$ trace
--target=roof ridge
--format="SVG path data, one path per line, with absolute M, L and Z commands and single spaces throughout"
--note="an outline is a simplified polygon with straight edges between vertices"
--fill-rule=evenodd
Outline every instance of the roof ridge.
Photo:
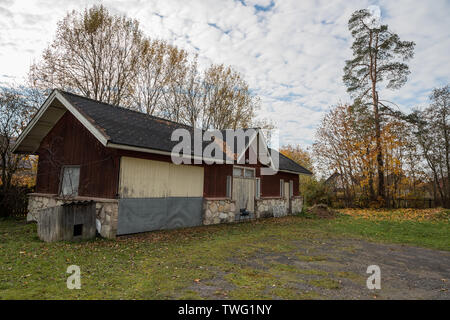
M 121 109 L 139 114 L 152 118 L 156 120 L 161 120 L 166 121 L 193 129 L 198 129 L 204 131 L 206 131 L 206 129 L 198 128 L 195 127 L 187 124 L 185 124 L 172 120 L 157 116 L 152 115 L 139 111 L 128 108 L 118 105 L 116 105 L 108 103 L 88 97 L 71 92 L 65 90 L 59 89 L 54 89 L 64 94 L 66 94 L 70 95 L 84 99 L 111 107 Z M 252 127 L 248 128 L 240 128 L 238 129 L 246 130 L 251 129 L 258 130 L 262 129 L 259 127 Z M 227 129 L 213 129 L 216 130 L 221 131 L 230 130 L 234 130 L 229 128 Z
M 59 89 L 55 89 L 58 91 L 64 94 L 72 95 L 73 96 L 88 100 L 97 103 L 105 105 L 109 107 L 116 108 L 146 116 L 152 118 L 156 120 L 161 120 L 170 122 L 179 125 L 193 129 L 199 129 L 189 125 L 178 122 L 168 119 L 152 115 L 146 113 L 131 109 L 118 105 L 111 104 L 88 97 L 77 94 L 63 90 Z

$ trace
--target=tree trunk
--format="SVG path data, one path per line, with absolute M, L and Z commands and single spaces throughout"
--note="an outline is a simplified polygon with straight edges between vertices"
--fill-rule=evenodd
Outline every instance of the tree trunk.
M 373 41 L 373 34 L 371 31 L 370 37 L 370 41 L 369 45 L 370 49 L 370 76 L 372 84 L 372 96 L 374 111 L 376 147 L 377 161 L 378 183 L 378 197 L 382 199 L 383 203 L 385 200 L 384 171 L 383 156 L 381 142 L 381 122 L 379 113 L 378 102 L 378 95 L 376 86 L 377 82 L 377 65 L 378 35 L 376 35 L 375 44 L 375 49 L 373 53 L 373 49 L 372 45 Z
M 445 147 L 445 159 L 446 163 L 447 175 L 446 179 L 447 181 L 446 186 L 447 184 L 446 193 L 446 199 L 444 204 L 443 204 L 446 208 L 450 207 L 450 162 L 449 158 L 450 148 L 449 136 L 447 128 L 446 117 L 446 105 L 444 105 L 443 111 L 442 113 L 443 127 Z M 443 174 L 442 178 L 444 183 L 445 178 Z
M 2 162 L 1 175 L 1 181 L 0 190 L 2 190 L 2 192 L 6 192 L 7 188 L 6 187 L 6 169 L 7 171 L 6 162 L 6 155 L 2 155 L 1 158 Z
M 435 169 L 432 169 L 435 181 L 435 183 L 441 199 L 441 205 L 444 205 L 445 199 L 442 188 L 441 187 L 439 180 L 439 177 Z
M 375 120 L 375 130 L 376 146 L 377 160 L 378 182 L 378 195 L 384 202 L 385 198 L 384 171 L 383 156 L 381 142 L 381 133 L 380 118 L 378 106 L 378 96 L 376 90 L 375 83 L 373 83 L 372 88 L 373 92 L 372 97 L 373 95 L 373 100 Z
M 374 187 L 373 182 L 374 184 L 373 173 L 372 168 L 373 168 L 371 159 L 370 161 L 369 159 L 369 164 L 367 168 L 369 176 L 369 182 L 368 180 L 369 186 L 369 197 L 371 201 L 375 200 L 375 194 Z M 366 148 L 366 151 L 368 159 L 370 158 L 370 153 L 369 148 Z

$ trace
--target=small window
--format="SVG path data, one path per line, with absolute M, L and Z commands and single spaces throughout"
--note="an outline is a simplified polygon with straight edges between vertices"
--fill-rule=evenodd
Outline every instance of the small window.
M 259 199 L 260 199 L 261 193 L 261 182 L 260 178 L 256 178 L 256 198 Z
M 233 170 L 233 176 L 238 177 L 242 177 L 243 175 L 243 170 L 242 168 L 238 168 L 234 167 Z
M 284 198 L 282 197 L 284 197 L 284 181 L 282 178 L 280 181 L 280 197 Z
M 255 177 L 255 173 L 254 169 L 245 169 L 245 177 L 251 178 Z
M 83 224 L 77 224 L 75 225 L 74 226 L 73 234 L 74 238 L 76 236 L 81 236 L 82 234 L 83 228 Z
M 229 198 L 233 197 L 232 196 L 232 178 L 231 176 L 227 176 L 226 184 L 227 182 L 226 189 L 226 196 Z
M 61 186 L 60 195 L 65 196 L 70 196 L 74 197 L 78 195 L 79 179 L 80 171 L 80 167 L 76 166 L 64 166 L 62 169 Z

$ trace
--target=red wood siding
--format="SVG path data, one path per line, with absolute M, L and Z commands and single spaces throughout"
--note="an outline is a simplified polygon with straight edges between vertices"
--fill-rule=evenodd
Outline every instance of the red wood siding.
M 226 164 L 220 165 L 204 165 L 204 197 L 226 197 L 226 186 L 227 176 L 232 176 L 232 165 L 224 165 Z
M 63 116 L 43 140 L 38 151 L 39 159 L 36 188 L 36 192 L 41 193 L 46 193 L 57 194 L 59 191 L 61 167 L 64 165 L 80 165 L 79 196 L 83 196 L 107 198 L 116 198 L 118 187 L 119 160 L 116 150 L 104 147 L 71 113 L 66 112 Z
M 286 182 L 292 180 L 294 187 L 293 193 L 295 197 L 299 195 L 299 177 L 297 174 L 293 174 L 284 172 L 279 172 L 274 175 L 261 175 L 261 197 L 280 197 L 280 180 L 282 179 Z
M 205 165 L 204 197 L 226 197 L 226 177 L 233 174 L 232 171 L 232 165 Z M 239 166 L 256 168 L 256 177 L 261 178 L 261 197 L 280 197 L 280 180 L 282 179 L 286 182 L 293 180 L 294 192 L 293 191 L 294 196 L 299 196 L 299 176 L 295 174 L 283 172 L 279 172 L 274 175 L 260 175 L 260 165 L 237 165 Z

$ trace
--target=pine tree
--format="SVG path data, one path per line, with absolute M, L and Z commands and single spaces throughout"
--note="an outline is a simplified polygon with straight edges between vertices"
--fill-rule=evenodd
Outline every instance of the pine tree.
M 382 110 L 389 108 L 387 102 L 379 98 L 378 91 L 382 84 L 386 82 L 386 89 L 398 89 L 405 84 L 410 71 L 408 66 L 405 62 L 413 57 L 415 42 L 401 41 L 398 35 L 389 31 L 388 25 L 378 25 L 368 10 L 358 10 L 351 15 L 348 26 L 354 40 L 352 45 L 353 59 L 346 61 L 343 79 L 349 93 L 354 97 L 357 102 L 373 107 L 374 121 L 374 133 L 376 144 L 378 183 L 378 197 L 385 200 L 384 168 L 381 142 Z

